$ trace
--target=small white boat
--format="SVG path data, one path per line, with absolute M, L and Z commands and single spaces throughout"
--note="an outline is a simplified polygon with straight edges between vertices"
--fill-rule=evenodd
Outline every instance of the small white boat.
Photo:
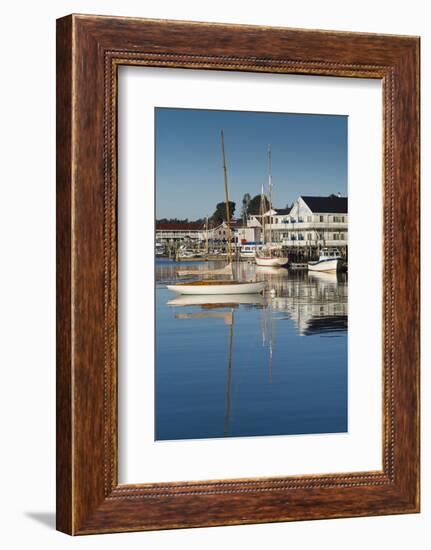
M 211 281 L 200 281 L 184 283 L 180 283 L 175 285 L 167 285 L 168 290 L 170 290 L 178 294 L 195 295 L 218 295 L 257 294 L 262 292 L 265 288 L 265 282 L 242 282 L 226 280 L 213 280 Z
M 283 257 L 269 256 L 261 257 L 258 255 L 256 255 L 255 261 L 258 266 L 267 267 L 282 267 L 287 265 L 288 263 L 288 257 Z
M 155 255 L 159 257 L 164 255 L 165 251 L 165 247 L 162 243 L 156 242 L 155 247 Z
M 187 249 L 183 244 L 178 250 L 176 256 L 177 261 L 188 261 L 192 260 L 201 259 L 203 260 L 206 259 L 206 255 L 202 252 L 198 250 L 191 249 Z
M 340 263 L 343 259 L 341 254 L 338 249 L 323 248 L 320 253 L 318 261 L 312 261 L 308 262 L 308 271 L 325 272 L 335 272 L 339 269 Z

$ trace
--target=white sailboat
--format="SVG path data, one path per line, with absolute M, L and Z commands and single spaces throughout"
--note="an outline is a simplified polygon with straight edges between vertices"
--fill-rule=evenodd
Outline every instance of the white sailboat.
M 210 281 L 201 281 L 181 283 L 174 285 L 167 285 L 168 289 L 179 294 L 194 295 L 229 295 L 246 294 L 261 293 L 265 288 L 265 282 L 244 282 L 225 280 L 212 280 Z
M 214 295 L 219 294 L 224 295 L 261 293 L 265 287 L 265 282 L 244 282 L 233 280 L 200 280 L 200 281 L 180 283 L 173 285 L 167 285 L 168 289 L 178 294 L 195 295 Z M 232 265 L 232 249 L 230 225 L 229 199 L 228 190 L 226 162 L 224 144 L 224 134 L 221 130 L 221 144 L 223 163 L 225 196 L 226 200 L 227 241 L 227 267 Z
M 258 266 L 267 267 L 272 267 L 277 268 L 286 266 L 288 263 L 288 257 L 279 257 L 269 254 L 262 256 L 256 255 L 255 261 Z
M 262 232 L 264 245 L 260 251 L 256 250 L 255 262 L 258 266 L 271 267 L 282 267 L 288 265 L 288 257 L 281 254 L 279 248 L 274 248 L 272 241 L 272 174 L 271 151 L 270 145 L 268 147 L 268 176 L 269 198 L 269 211 L 270 215 L 269 228 L 269 243 L 266 243 L 265 222 L 265 198 L 263 186 L 261 192 L 261 214 Z

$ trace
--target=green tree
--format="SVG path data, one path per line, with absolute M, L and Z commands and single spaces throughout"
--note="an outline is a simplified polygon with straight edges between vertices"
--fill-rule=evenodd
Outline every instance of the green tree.
M 248 215 L 255 215 L 260 213 L 261 194 L 254 196 L 250 201 L 248 205 Z M 264 197 L 265 205 L 265 211 L 269 211 L 269 202 L 266 196 Z
M 227 220 L 226 210 L 226 206 L 225 202 L 221 202 L 216 205 L 216 209 L 212 216 L 212 220 L 216 222 L 221 223 Z M 232 219 L 235 211 L 236 203 L 232 201 L 229 201 L 229 209 L 230 219 Z

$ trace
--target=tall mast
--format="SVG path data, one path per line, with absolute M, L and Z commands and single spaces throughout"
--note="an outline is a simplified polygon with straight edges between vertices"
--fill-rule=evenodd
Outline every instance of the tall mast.
M 206 253 L 207 257 L 209 253 L 209 248 L 208 231 L 208 216 L 206 216 Z
M 272 244 L 272 172 L 271 151 L 271 147 L 272 146 L 268 145 L 268 176 L 269 198 L 269 210 L 270 214 L 269 223 L 269 237 L 270 247 Z
M 228 254 L 228 263 L 231 263 L 232 259 L 231 246 L 231 235 L 230 222 L 229 201 L 228 188 L 227 177 L 227 173 L 225 153 L 224 142 L 224 134 L 222 129 L 221 134 L 221 145 L 223 161 L 224 178 L 224 182 L 226 202 L 227 231 L 228 237 L 228 246 L 227 250 Z
M 262 182 L 261 190 L 260 207 L 261 227 L 261 234 L 262 244 L 265 244 L 265 201 L 264 186 Z

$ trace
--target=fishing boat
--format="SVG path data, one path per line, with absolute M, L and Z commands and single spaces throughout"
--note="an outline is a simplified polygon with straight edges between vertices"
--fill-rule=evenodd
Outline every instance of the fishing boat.
M 268 173 L 269 207 L 269 243 L 266 243 L 265 222 L 265 203 L 266 203 L 263 184 L 261 191 L 260 211 L 262 227 L 263 246 L 260 250 L 256 250 L 255 261 L 258 266 L 271 267 L 285 267 L 288 263 L 288 257 L 282 254 L 281 247 L 273 245 L 272 240 L 272 173 L 271 150 L 270 146 L 268 146 Z
M 243 282 L 235 280 L 213 280 L 209 279 L 199 281 L 178 283 L 174 285 L 167 285 L 168 289 L 178 294 L 195 295 L 202 295 L 206 294 L 213 295 L 219 294 L 223 295 L 230 294 L 250 294 L 259 293 L 263 291 L 265 287 L 265 282 Z M 232 266 L 232 248 L 230 222 L 229 201 L 226 161 L 224 142 L 224 134 L 221 130 L 221 145 L 223 164 L 225 197 L 226 203 L 227 241 L 227 266 Z
M 338 271 L 342 261 L 343 261 L 343 257 L 338 249 L 322 248 L 320 252 L 319 259 L 316 261 L 312 261 L 308 262 L 308 270 L 318 272 L 334 272 Z

